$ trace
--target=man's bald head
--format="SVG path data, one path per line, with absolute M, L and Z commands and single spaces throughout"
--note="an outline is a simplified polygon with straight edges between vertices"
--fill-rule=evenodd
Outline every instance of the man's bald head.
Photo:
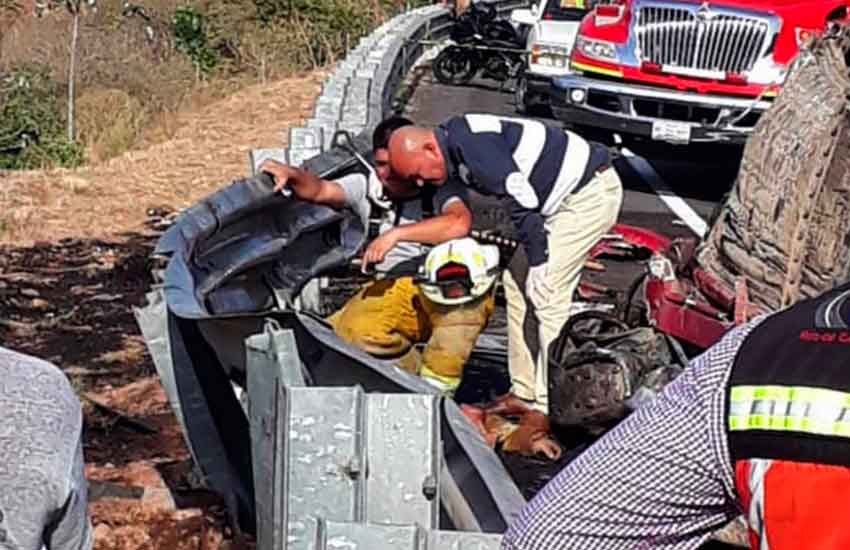
M 389 144 L 390 151 L 394 150 L 406 153 L 414 153 L 420 151 L 423 145 L 428 139 L 433 132 L 425 128 L 414 126 L 408 126 L 396 130 L 391 136 Z
M 437 185 L 445 183 L 447 171 L 441 149 L 435 135 L 434 130 L 415 126 L 408 126 L 397 130 L 390 137 L 388 149 L 392 171 L 401 178 L 414 181 L 417 185 L 422 186 L 427 183 Z

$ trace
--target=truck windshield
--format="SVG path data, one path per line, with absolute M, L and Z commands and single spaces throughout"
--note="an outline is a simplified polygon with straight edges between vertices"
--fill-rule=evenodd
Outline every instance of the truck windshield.
M 599 0 L 547 0 L 542 19 L 547 20 L 570 21 L 580 21 L 587 13 L 587 12 Z

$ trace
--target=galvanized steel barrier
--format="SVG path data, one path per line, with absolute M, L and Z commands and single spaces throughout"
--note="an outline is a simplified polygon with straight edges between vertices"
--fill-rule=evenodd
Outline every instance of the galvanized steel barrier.
M 525 502 L 502 464 L 452 401 L 441 398 L 435 389 L 417 377 L 371 358 L 357 365 L 356 377 L 362 385 L 349 385 L 343 356 L 318 361 L 339 374 L 332 386 L 318 364 L 306 365 L 298 349 L 309 350 L 315 346 L 298 341 L 292 330 L 283 328 L 274 320 L 267 320 L 264 331 L 249 337 L 246 343 L 248 410 L 250 424 L 258 548 L 264 550 L 322 550 L 333 547 L 360 548 L 410 548 L 414 550 L 495 550 L 507 525 Z M 320 339 L 333 333 L 313 322 L 303 328 Z M 331 535 L 330 524 L 345 524 L 338 535 Z M 364 354 L 356 348 L 336 352 Z M 348 545 L 338 544 L 347 537 Z
M 496 550 L 502 537 L 498 535 L 437 530 L 440 497 L 439 423 L 435 421 L 437 403 L 433 395 L 365 395 L 358 389 L 299 388 L 304 382 L 295 379 L 275 381 L 267 379 L 269 371 L 299 373 L 299 360 L 296 356 L 274 358 L 273 365 L 259 369 L 266 359 L 249 347 L 249 395 L 258 401 L 250 411 L 254 469 L 256 491 L 259 548 L 322 550 L 344 544 L 347 549 L 395 548 L 417 550 Z M 251 150 L 250 163 L 253 174 L 265 159 L 274 159 L 292 165 L 301 165 L 320 175 L 339 169 L 342 156 L 332 145 L 335 131 L 345 130 L 357 136 L 353 144 L 365 154 L 371 147 L 370 132 L 381 120 L 401 110 L 403 103 L 396 94 L 410 71 L 422 57 L 428 44 L 447 38 L 453 22 L 449 9 L 434 5 L 396 15 L 358 43 L 324 83 L 311 118 L 302 126 L 290 128 L 288 148 Z M 366 441 L 347 450 L 353 459 L 365 453 L 344 476 L 331 470 L 341 449 L 355 441 L 334 441 L 335 434 L 312 433 L 317 429 L 336 430 Z M 412 466 L 418 454 L 424 456 L 421 486 L 403 489 L 411 471 L 393 475 L 389 468 L 405 461 Z M 401 415 L 393 428 L 379 429 L 390 417 L 385 408 L 413 406 L 413 400 L 429 411 L 424 417 Z M 375 470 L 370 477 L 385 482 L 385 487 L 358 488 L 364 478 L 358 468 L 367 464 Z M 500 0 L 493 2 L 501 16 L 529 3 L 525 0 Z M 284 401 L 287 411 L 273 420 L 266 413 Z M 387 502 L 366 503 L 369 493 Z M 348 408 L 331 406 L 333 400 L 348 402 Z M 283 331 L 279 337 L 293 339 L 290 331 Z M 331 491 L 333 498 L 319 498 L 321 493 Z M 309 444 L 299 451 L 299 437 Z M 292 409 L 302 395 L 303 406 Z M 283 456 L 276 456 L 283 439 Z M 283 491 L 272 488 L 282 480 Z M 286 349 L 296 349 L 293 340 Z
M 313 536 L 309 550 L 336 550 L 342 548 L 348 550 L 500 550 L 501 536 L 488 534 L 426 529 L 416 525 L 381 525 L 358 523 L 332 522 L 319 520 L 311 524 Z

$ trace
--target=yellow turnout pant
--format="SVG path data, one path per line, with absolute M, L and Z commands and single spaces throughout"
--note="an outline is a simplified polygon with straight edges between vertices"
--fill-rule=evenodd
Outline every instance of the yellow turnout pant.
M 366 285 L 329 319 L 336 333 L 344 340 L 377 357 L 396 360 L 399 367 L 437 382 L 443 387 L 454 390 L 460 382 L 464 366 L 481 332 L 487 324 L 494 307 L 494 295 L 492 291 L 468 304 L 449 306 L 434 303 L 424 296 L 410 276 L 398 279 L 376 281 Z M 414 346 L 420 343 L 427 344 L 420 355 Z

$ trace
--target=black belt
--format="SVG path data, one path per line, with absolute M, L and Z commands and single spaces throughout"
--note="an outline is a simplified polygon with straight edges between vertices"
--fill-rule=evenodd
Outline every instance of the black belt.
M 610 148 L 601 144 L 594 142 L 589 142 L 590 148 L 590 153 L 585 171 L 581 179 L 571 193 L 579 192 L 583 188 L 594 178 L 612 166 L 614 156 Z
M 580 181 L 575 187 L 571 193 L 574 194 L 580 191 L 585 187 L 598 176 L 607 170 L 613 168 L 613 165 L 607 163 L 598 167 L 591 172 L 586 172 L 583 177 Z

